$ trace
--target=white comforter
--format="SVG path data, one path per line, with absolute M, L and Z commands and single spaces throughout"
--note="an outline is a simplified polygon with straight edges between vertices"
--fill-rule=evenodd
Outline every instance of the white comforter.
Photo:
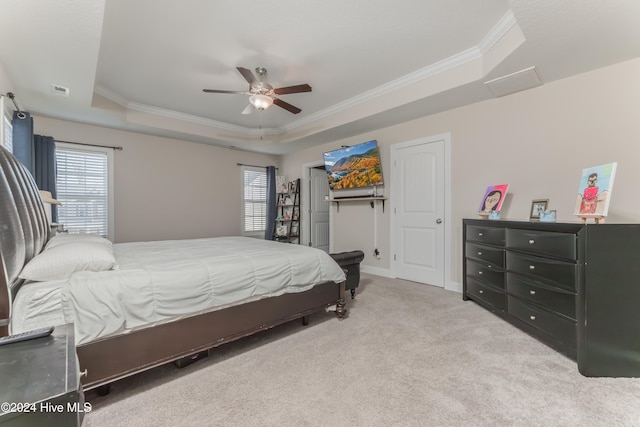
M 342 270 L 329 255 L 322 251 L 308 247 L 242 237 L 223 237 L 217 238 L 115 244 L 114 248 L 119 268 L 111 271 L 74 273 L 68 280 L 27 284 L 22 287 L 13 304 L 12 332 L 36 328 L 43 323 L 75 323 L 76 343 L 81 344 L 98 338 L 176 319 L 249 300 L 279 295 L 289 292 L 301 292 L 325 281 L 343 281 L 345 277 Z

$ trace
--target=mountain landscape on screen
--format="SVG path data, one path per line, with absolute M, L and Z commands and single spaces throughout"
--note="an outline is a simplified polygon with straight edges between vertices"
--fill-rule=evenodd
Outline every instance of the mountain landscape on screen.
M 382 185 L 383 183 L 377 142 L 375 140 L 353 146 L 344 148 L 330 152 L 324 154 L 325 162 L 325 167 L 329 182 L 330 189 L 335 190 L 375 186 Z

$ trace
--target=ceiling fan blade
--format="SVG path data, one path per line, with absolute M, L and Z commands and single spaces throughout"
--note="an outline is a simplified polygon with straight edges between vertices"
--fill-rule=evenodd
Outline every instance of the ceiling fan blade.
M 297 114 L 301 112 L 301 109 L 290 104 L 277 98 L 273 98 L 273 103 L 284 109 L 285 109 L 294 114 Z
M 237 69 L 243 76 L 252 87 L 258 83 L 254 75 L 251 71 L 251 70 L 241 67 L 237 67 Z
M 221 90 L 207 89 L 203 89 L 203 92 L 212 93 L 220 93 L 239 94 L 249 94 L 249 92 L 243 91 L 237 91 Z
M 299 84 L 301 85 L 297 85 L 279 88 L 273 89 L 273 93 L 277 94 L 278 95 L 298 93 L 305 92 L 311 92 L 312 90 L 311 86 L 307 84 Z
M 240 113 L 244 115 L 249 114 L 253 111 L 254 108 L 252 104 L 248 104 L 245 108 L 245 109 Z

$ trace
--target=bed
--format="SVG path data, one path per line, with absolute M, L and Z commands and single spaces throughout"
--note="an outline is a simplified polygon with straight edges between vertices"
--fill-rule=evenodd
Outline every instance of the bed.
M 44 326 L 73 323 L 83 387 L 87 390 L 168 362 L 177 360 L 301 317 L 305 325 L 311 313 L 334 308 L 339 319 L 345 316 L 344 272 L 328 254 L 313 248 L 236 236 L 183 240 L 113 244 L 100 236 L 84 235 L 52 235 L 43 204 L 32 177 L 10 152 L 0 148 L 0 336 Z

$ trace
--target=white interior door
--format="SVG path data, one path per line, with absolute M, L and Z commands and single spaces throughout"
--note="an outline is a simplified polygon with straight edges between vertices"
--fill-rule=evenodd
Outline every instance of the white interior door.
M 445 201 L 445 139 L 437 140 L 423 139 L 395 145 L 392 149 L 394 172 L 394 193 L 395 271 L 398 278 L 444 287 L 445 253 L 445 229 L 444 225 Z
M 330 248 L 329 207 L 329 202 L 325 201 L 325 196 L 329 196 L 329 187 L 325 169 L 309 168 L 310 174 L 309 178 L 310 186 L 310 209 L 309 213 L 310 221 L 310 246 L 315 247 L 329 253 Z

